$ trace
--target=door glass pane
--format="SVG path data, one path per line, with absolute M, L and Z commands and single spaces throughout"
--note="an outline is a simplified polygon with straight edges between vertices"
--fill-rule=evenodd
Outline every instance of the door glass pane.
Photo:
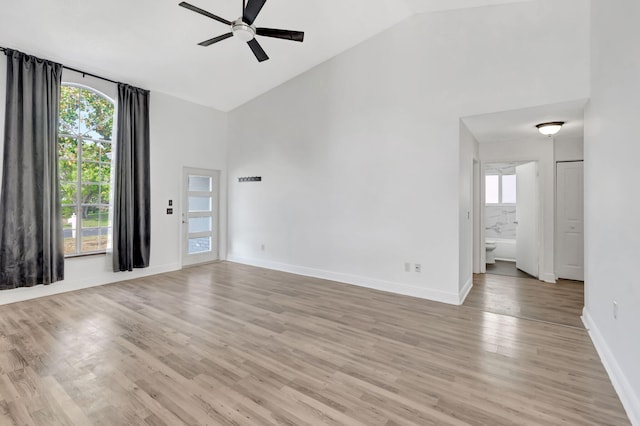
M 199 217 L 189 218 L 189 233 L 207 232 L 211 231 L 211 216 L 207 217 Z
M 188 212 L 204 212 L 211 211 L 211 201 L 212 201 L 211 197 L 207 197 L 189 196 L 188 199 Z
M 495 175 L 487 175 L 485 179 L 485 200 L 486 204 L 495 204 L 499 203 L 499 179 L 498 181 L 499 176 Z
M 511 203 L 516 204 L 516 175 L 503 175 L 502 178 L 502 203 Z
M 190 238 L 188 241 L 188 253 L 191 254 L 207 252 L 211 251 L 211 237 L 202 237 L 198 238 Z
M 188 191 L 192 191 L 211 192 L 212 180 L 210 177 L 204 176 L 196 176 L 190 175 L 188 178 L 189 182 L 188 183 Z

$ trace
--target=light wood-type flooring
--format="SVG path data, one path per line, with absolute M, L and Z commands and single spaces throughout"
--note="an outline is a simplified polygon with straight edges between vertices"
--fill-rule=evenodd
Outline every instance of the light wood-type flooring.
M 464 306 L 458 307 L 321 280 L 223 262 L 176 272 L 58 295 L 0 307 L 0 425 L 269 425 L 627 425 L 627 418 L 585 330 L 500 315 Z
M 464 306 L 480 309 L 484 311 L 565 325 L 575 327 L 584 328 L 581 318 L 584 301 L 584 284 L 580 282 L 567 280 L 559 280 L 554 284 L 542 282 L 534 278 L 512 277 L 500 275 L 482 274 L 474 276 L 473 280 L 474 286 L 464 302 Z

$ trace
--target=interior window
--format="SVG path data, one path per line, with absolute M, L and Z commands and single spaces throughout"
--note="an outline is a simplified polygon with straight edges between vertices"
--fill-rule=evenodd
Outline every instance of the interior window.
M 516 175 L 501 175 L 501 203 L 510 204 L 516 204 Z
M 516 196 L 516 177 L 515 173 L 510 175 L 485 175 L 485 204 L 516 204 L 517 197 Z
M 487 175 L 485 178 L 485 200 L 487 204 L 495 204 L 499 203 L 499 176 L 495 175 Z

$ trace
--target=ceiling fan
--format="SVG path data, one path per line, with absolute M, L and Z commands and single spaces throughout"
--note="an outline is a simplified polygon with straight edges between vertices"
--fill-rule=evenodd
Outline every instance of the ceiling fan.
M 248 0 L 245 5 L 245 0 L 243 0 L 243 12 L 242 16 L 234 21 L 229 21 L 197 7 L 186 2 L 179 3 L 180 6 L 230 26 L 231 32 L 227 33 L 199 43 L 202 46 L 208 46 L 234 36 L 238 37 L 241 41 L 246 41 L 259 62 L 263 62 L 269 58 L 258 42 L 255 38 L 256 35 L 283 39 L 294 41 L 302 42 L 304 38 L 304 32 L 267 28 L 256 28 L 253 24 L 260 11 L 267 0 Z

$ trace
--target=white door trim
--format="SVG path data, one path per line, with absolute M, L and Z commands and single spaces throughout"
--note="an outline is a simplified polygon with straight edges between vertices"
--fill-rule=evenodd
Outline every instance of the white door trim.
M 220 184 L 221 172 L 218 170 L 213 170 L 189 167 L 184 166 L 182 175 L 181 213 L 181 243 L 180 254 L 182 267 L 219 260 L 220 252 L 220 227 L 221 223 L 220 218 Z M 188 217 L 207 217 L 209 214 L 199 212 L 190 214 L 188 211 L 189 201 L 188 199 L 189 193 L 188 187 L 190 175 L 198 175 L 212 177 L 211 205 L 212 229 L 212 233 L 193 233 L 189 234 L 188 225 Z M 211 235 L 211 250 L 207 252 L 195 254 L 188 254 L 188 239 L 189 235 L 194 237 Z

